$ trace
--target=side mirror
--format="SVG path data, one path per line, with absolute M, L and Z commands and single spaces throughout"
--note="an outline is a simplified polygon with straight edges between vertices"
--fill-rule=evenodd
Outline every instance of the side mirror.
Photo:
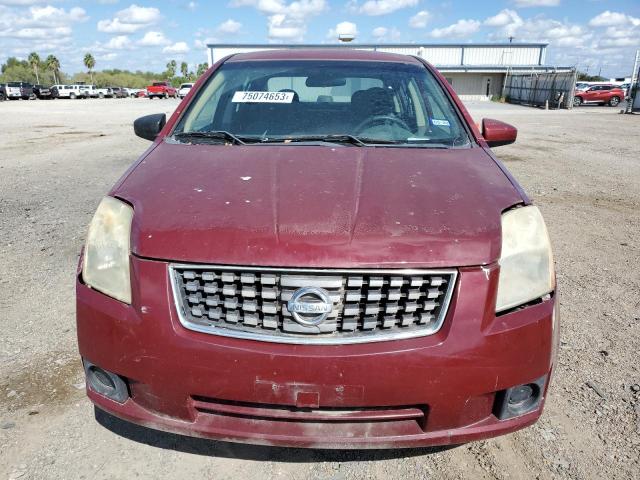
M 162 113 L 163 114 L 154 114 L 141 117 L 134 121 L 134 131 L 137 136 L 154 142 L 157 136 L 166 124 L 166 114 Z
M 489 147 L 494 147 L 511 144 L 515 142 L 517 137 L 517 129 L 511 125 L 497 120 L 489 119 L 482 119 L 482 134 Z

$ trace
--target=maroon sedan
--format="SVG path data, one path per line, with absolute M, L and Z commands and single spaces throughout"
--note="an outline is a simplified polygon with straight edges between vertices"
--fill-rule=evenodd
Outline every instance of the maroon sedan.
M 171 432 L 230 441 L 318 448 L 381 448 L 457 444 L 508 433 L 535 423 L 542 412 L 557 349 L 558 324 L 553 261 L 546 227 L 540 213 L 489 148 L 514 142 L 517 130 L 496 120 L 484 120 L 481 134 L 447 82 L 432 66 L 415 57 L 343 49 L 276 51 L 233 55 L 217 63 L 200 79 L 167 123 L 163 114 L 137 119 L 135 133 L 154 142 L 101 202 L 91 224 L 77 274 L 77 329 L 89 396 L 97 407 L 128 421 Z

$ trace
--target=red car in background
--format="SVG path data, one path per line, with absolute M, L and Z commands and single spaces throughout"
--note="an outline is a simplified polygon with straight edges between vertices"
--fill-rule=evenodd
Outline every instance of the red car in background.
M 147 93 L 147 97 L 151 99 L 156 98 L 177 98 L 177 89 L 171 86 L 169 82 L 155 82 L 146 88 Z
M 316 448 L 383 448 L 457 444 L 512 432 L 535 423 L 542 413 L 558 347 L 557 301 L 552 252 L 543 217 L 490 148 L 515 142 L 517 129 L 498 120 L 483 119 L 480 131 L 444 77 L 420 58 L 379 52 L 299 49 L 239 54 L 215 64 L 195 86 L 185 105 L 168 120 L 163 112 L 135 120 L 136 135 L 154 142 L 100 203 L 90 226 L 76 276 L 78 344 L 85 369 L 88 396 L 99 408 L 128 421 L 181 434 L 231 441 Z
M 602 84 L 600 85 L 594 85 L 582 91 L 576 91 L 573 102 L 574 106 L 578 106 L 591 103 L 603 105 L 608 105 L 614 107 L 618 105 L 625 97 L 625 91 L 620 88 L 619 86 L 610 84 Z

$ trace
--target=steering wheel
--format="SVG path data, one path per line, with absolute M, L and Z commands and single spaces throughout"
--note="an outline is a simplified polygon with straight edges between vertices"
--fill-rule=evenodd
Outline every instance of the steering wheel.
M 376 125 L 383 124 L 388 124 L 390 123 L 395 124 L 406 130 L 411 131 L 410 127 L 401 119 L 393 115 L 376 115 L 366 119 L 353 129 L 357 133 L 372 127 Z

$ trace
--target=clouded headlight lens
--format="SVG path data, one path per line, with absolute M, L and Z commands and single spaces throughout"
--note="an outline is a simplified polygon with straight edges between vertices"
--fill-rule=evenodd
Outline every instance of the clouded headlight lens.
M 131 291 L 129 263 L 131 226 L 133 215 L 133 210 L 128 204 L 111 197 L 105 197 L 101 202 L 90 224 L 84 253 L 83 280 L 89 286 L 125 303 L 131 303 Z
M 555 287 L 555 281 L 551 248 L 547 230 L 541 214 L 536 206 L 528 206 L 507 211 L 502 217 L 502 251 L 500 261 L 500 271 L 496 310 L 498 312 L 512 308 L 536 299 L 553 291 Z

